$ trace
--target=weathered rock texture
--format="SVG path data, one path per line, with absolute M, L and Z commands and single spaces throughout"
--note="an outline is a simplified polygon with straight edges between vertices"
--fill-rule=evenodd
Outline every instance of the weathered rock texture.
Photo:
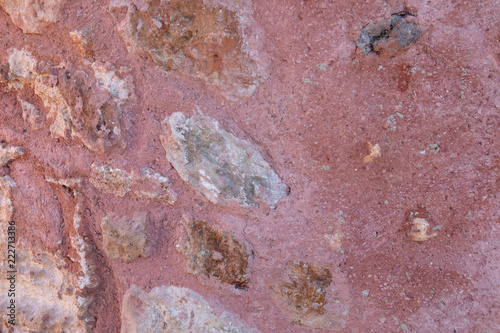
M 172 164 L 183 180 L 190 183 L 211 202 L 222 205 L 238 204 L 242 206 L 254 206 L 260 203 L 274 207 L 281 198 L 287 195 L 287 187 L 254 146 L 246 141 L 240 139 L 220 128 L 218 122 L 202 115 L 188 118 L 181 113 L 175 113 L 170 117 L 165 119 L 163 123 L 165 134 L 162 138 L 162 143 L 167 155 L 167 159 Z
M 12 191 L 16 186 L 14 180 L 8 176 L 0 177 L 0 229 L 5 231 L 0 234 L 0 243 L 5 247 L 1 254 L 0 269 L 7 275 L 0 280 L 0 290 L 5 293 L 0 300 L 0 306 L 4 309 L 11 305 L 10 300 L 15 298 L 16 304 L 15 318 L 16 325 L 10 325 L 6 322 L 13 317 L 6 317 L 0 323 L 0 331 L 17 332 L 48 332 L 53 333 L 65 331 L 70 332 L 91 332 L 95 319 L 88 313 L 87 308 L 92 299 L 83 296 L 82 291 L 90 283 L 92 278 L 88 276 L 88 264 L 85 264 L 84 249 L 80 239 L 73 238 L 76 242 L 80 241 L 77 251 L 80 257 L 73 259 L 81 263 L 83 275 L 78 275 L 67 269 L 68 265 L 61 255 L 55 255 L 39 250 L 29 250 L 19 246 L 19 224 L 10 224 L 13 220 L 14 208 L 12 200 Z M 10 225 L 12 233 L 7 237 L 7 229 Z M 7 252 L 7 244 L 10 244 L 11 251 Z M 6 256 L 15 253 L 15 261 L 13 256 Z
M 248 329 L 235 321 L 227 312 L 217 316 L 203 296 L 189 289 L 170 286 L 162 286 L 154 288 L 147 294 L 133 285 L 124 296 L 122 310 L 122 333 L 138 333 L 145 332 L 158 333 L 162 332 L 169 333 L 218 333 L 222 332 L 235 333 L 257 332 L 256 330 Z
M 362 31 L 359 39 L 355 45 L 366 55 L 372 51 L 384 57 L 393 57 L 403 52 L 413 43 L 420 38 L 423 32 L 423 28 L 411 20 L 414 16 L 406 12 L 392 14 L 390 19 L 386 19 L 376 23 L 369 23 Z
M 114 259 L 118 258 L 127 262 L 131 262 L 146 255 L 147 238 L 146 234 L 147 214 L 138 212 L 134 214 L 132 219 L 125 217 L 120 217 L 113 215 L 109 215 L 104 218 L 101 224 L 101 227 L 103 235 L 104 249 L 109 258 Z
M 242 331 L 251 326 L 263 333 L 400 332 L 500 332 L 500 224 L 500 84 L 499 1 L 395 0 L 356 1 L 338 0 L 78 0 L 0 0 L 0 287 L 0 333 L 13 331 L 6 324 L 7 223 L 15 223 L 19 273 L 16 288 L 17 332 L 173 332 Z
M 177 196 L 174 191 L 170 189 L 170 183 L 169 179 L 149 168 L 144 168 L 140 170 L 140 175 L 132 174 L 120 169 L 114 168 L 106 164 L 100 166 L 92 165 L 92 175 L 90 179 L 91 184 L 103 193 L 112 194 L 122 197 L 131 192 L 140 198 L 157 200 L 171 205 L 174 204 Z
M 0 5 L 9 15 L 14 23 L 25 33 L 32 33 L 37 34 L 41 33 L 48 24 L 58 22 L 60 15 L 60 9 L 66 1 L 64 0 L 46 0 L 42 1 L 22 0 L 1 0 Z
M 227 4 L 223 1 L 214 1 L 190 0 L 186 1 L 176 0 L 171 1 L 149 0 L 112 0 L 109 8 L 118 22 L 121 35 L 134 50 L 151 55 L 154 61 L 168 71 L 174 70 L 184 74 L 203 78 L 207 83 L 218 85 L 227 97 L 234 98 L 250 96 L 259 84 L 267 78 L 267 69 L 262 50 L 253 49 L 261 34 L 261 29 L 252 17 L 251 1 L 240 1 L 236 4 Z M 126 15 L 119 15 L 126 10 Z
M 24 154 L 24 150 L 22 147 L 10 146 L 5 145 L 5 147 L 0 146 L 0 167 L 4 167 L 6 165 L 11 161 L 23 155 Z
M 19 91 L 26 86 L 34 91 L 35 95 L 40 98 L 47 112 L 46 117 L 51 124 L 50 131 L 53 136 L 67 139 L 78 138 L 90 149 L 99 152 L 106 152 L 115 147 L 124 147 L 125 143 L 122 139 L 121 131 L 122 105 L 131 98 L 132 88 L 129 79 L 119 79 L 116 75 L 114 70 L 108 69 L 105 65 L 96 63 L 78 68 L 71 64 L 55 66 L 45 63 L 41 64 L 27 51 L 13 48 L 10 53 L 9 60 L 9 86 Z M 24 117 L 34 128 L 40 128 L 41 116 L 31 103 L 22 100 Z
M 239 289 L 246 289 L 249 281 L 249 264 L 252 254 L 243 241 L 236 238 L 232 232 L 214 229 L 207 221 L 182 219 L 183 230 L 176 245 L 177 250 L 183 255 L 187 262 L 188 267 L 187 271 L 197 275 L 202 274 L 218 278 L 221 282 L 233 285 Z

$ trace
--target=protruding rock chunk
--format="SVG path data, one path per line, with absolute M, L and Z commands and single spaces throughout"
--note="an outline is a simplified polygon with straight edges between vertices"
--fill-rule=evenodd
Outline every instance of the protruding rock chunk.
M 162 1 L 158 0 L 112 0 L 110 6 L 110 11 L 119 25 L 119 31 L 126 42 L 137 51 L 146 53 L 152 56 L 153 60 L 167 70 L 175 70 L 190 76 L 200 77 L 208 83 L 217 85 L 227 97 L 232 99 L 251 95 L 258 85 L 268 77 L 267 64 L 260 49 L 261 30 L 250 14 L 252 9 L 250 1 L 239 1 L 237 5 L 228 5 L 223 1 L 183 0 Z
M 11 146 L 7 147 L 0 144 L 0 167 L 2 167 L 6 165 L 11 161 L 23 155 L 24 155 L 24 150 L 22 147 L 18 146 Z
M 188 182 L 211 202 L 224 206 L 228 206 L 236 204 L 245 207 L 263 204 L 274 208 L 280 199 L 288 194 L 288 188 L 264 159 L 255 147 L 248 142 L 240 139 L 220 128 L 217 122 L 205 116 L 194 116 L 189 118 L 180 113 L 175 113 L 163 121 L 165 136 L 161 137 L 168 161 L 172 164 L 184 181 Z
M 51 23 L 58 22 L 60 15 L 60 9 L 66 0 L 46 0 L 42 1 L 24 0 L 0 0 L 0 5 L 9 15 L 16 26 L 23 30 L 24 33 L 32 33 L 37 34 L 41 33 L 41 30 Z
M 107 255 L 112 259 L 120 259 L 127 262 L 131 262 L 146 255 L 146 251 L 147 239 L 146 235 L 147 215 L 145 212 L 136 212 L 132 219 L 126 217 L 119 217 L 113 214 L 107 215 L 103 220 L 101 226 L 104 242 L 104 248 Z
M 180 235 L 177 249 L 186 259 L 188 266 L 188 271 L 196 275 L 203 274 L 216 277 L 222 282 L 233 285 L 239 289 L 245 289 L 248 282 L 249 261 L 251 254 L 244 242 L 237 239 L 232 232 L 214 229 L 208 222 L 199 220 L 189 221 L 186 219 L 182 221 L 184 232 Z
M 111 194 L 122 197 L 131 192 L 140 198 L 161 201 L 171 205 L 175 203 L 177 196 L 175 192 L 170 187 L 170 183 L 169 179 L 149 168 L 140 169 L 140 175 L 132 174 L 120 169 L 112 167 L 106 164 L 99 166 L 93 164 L 90 182 L 95 188 L 104 193 Z
M 190 289 L 171 286 L 164 286 L 153 288 L 148 294 L 136 287 L 132 286 L 124 296 L 121 315 L 122 323 L 121 333 L 141 333 L 145 332 L 156 333 L 258 333 L 253 329 L 249 329 L 236 322 L 228 312 L 217 316 L 207 301 L 200 295 Z

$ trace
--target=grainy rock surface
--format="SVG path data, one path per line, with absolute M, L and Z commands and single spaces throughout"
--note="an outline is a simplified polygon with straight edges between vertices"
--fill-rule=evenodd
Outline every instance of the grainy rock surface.
M 199 294 L 189 289 L 170 286 L 161 286 L 154 288 L 147 294 L 135 286 L 131 286 L 124 297 L 122 309 L 122 333 L 139 333 L 144 332 L 159 333 L 163 332 L 172 333 L 257 333 L 257 330 L 247 328 L 239 324 L 227 313 L 217 315 L 206 300 Z
M 197 331 L 326 333 L 331 332 L 500 332 L 500 150 L 500 51 L 498 19 L 499 1 L 391 0 L 383 1 L 147 0 L 0 0 L 0 299 L 0 332 L 182 332 Z M 12 283 L 4 278 L 9 268 L 8 245 L 16 247 L 16 297 L 7 296 Z M 6 305 L 15 299 L 16 325 L 10 324 Z
M 161 137 L 168 159 L 183 180 L 191 184 L 211 202 L 222 205 L 238 204 L 242 206 L 255 206 L 260 202 L 274 208 L 279 200 L 287 194 L 287 187 L 261 155 L 255 147 L 220 128 L 218 122 L 202 115 L 189 118 L 180 113 L 174 113 L 171 117 L 164 119 L 163 124 L 166 135 Z
M 109 258 L 114 259 L 118 258 L 127 262 L 131 262 L 146 255 L 147 238 L 146 236 L 147 214 L 143 212 L 136 212 L 132 219 L 125 217 L 120 217 L 113 215 L 106 216 L 101 223 L 101 228 L 103 235 L 104 248 L 106 253 Z

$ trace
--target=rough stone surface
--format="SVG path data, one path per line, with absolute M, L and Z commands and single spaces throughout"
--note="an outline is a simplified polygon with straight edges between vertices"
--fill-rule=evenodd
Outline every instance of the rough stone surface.
M 369 23 L 362 31 L 359 39 L 355 45 L 366 55 L 372 51 L 384 57 L 393 57 L 404 51 L 413 43 L 421 37 L 423 30 L 419 25 L 410 20 L 414 16 L 405 12 L 392 14 L 390 19 L 386 19 L 376 23 Z
M 209 303 L 199 294 L 189 289 L 170 286 L 162 286 L 154 288 L 147 294 L 133 285 L 127 292 L 124 297 L 122 309 L 122 333 L 136 333 L 145 332 L 158 333 L 162 332 L 171 333 L 217 333 L 221 332 L 234 333 L 258 332 L 255 330 L 249 329 L 237 323 L 227 312 L 218 316 L 212 309 Z
M 145 1 L 112 0 L 109 9 L 119 24 L 120 34 L 134 50 L 151 55 L 154 61 L 168 71 L 175 70 L 181 73 L 202 78 L 208 83 L 217 85 L 229 99 L 250 96 L 254 91 L 267 77 L 267 69 L 262 50 L 254 49 L 254 44 L 258 43 L 261 33 L 261 29 L 252 17 L 251 1 L 240 1 L 231 5 L 216 1 L 205 2 L 201 0 Z M 126 16 L 119 15 L 125 10 Z
M 103 193 L 112 194 L 122 197 L 131 192 L 140 198 L 157 200 L 172 205 L 175 203 L 177 197 L 174 191 L 170 189 L 170 183 L 169 179 L 149 168 L 140 169 L 140 175 L 132 174 L 120 169 L 114 168 L 106 164 L 100 166 L 92 165 L 92 176 L 90 179 L 91 184 Z
M 143 212 L 144 213 L 136 212 L 132 219 L 125 217 L 120 217 L 112 215 L 106 216 L 101 223 L 101 227 L 103 235 L 104 248 L 108 256 L 112 259 L 120 259 L 127 262 L 131 262 L 146 255 L 147 238 L 146 234 L 147 214 Z
M 238 240 L 231 232 L 214 229 L 208 222 L 199 220 L 190 221 L 187 219 L 182 219 L 183 230 L 176 245 L 177 250 L 184 256 L 187 262 L 188 271 L 197 275 L 202 274 L 218 278 L 221 282 L 233 285 L 238 289 L 246 289 L 249 281 L 249 264 L 252 254 L 243 241 Z
M 8 320 L 13 318 L 7 316 L 0 323 L 0 331 L 16 332 L 49 332 L 53 333 L 65 331 L 72 332 L 90 332 L 95 319 L 86 311 L 91 299 L 83 296 L 81 292 L 82 288 L 77 275 L 67 269 L 68 265 L 60 255 L 55 256 L 42 250 L 28 250 L 20 247 L 18 242 L 14 241 L 19 234 L 19 225 L 12 224 L 14 212 L 14 205 L 12 201 L 12 190 L 18 186 L 10 176 L 0 177 L 0 230 L 6 230 L 10 226 L 15 232 L 7 237 L 7 232 L 0 234 L 0 243 L 5 246 L 6 250 L 1 256 L 0 268 L 5 272 L 12 271 L 10 264 L 14 264 L 16 273 L 14 279 L 8 280 L 6 277 L 0 280 L 0 288 L 5 294 L 0 300 L 0 306 L 5 309 L 10 305 L 10 298 L 5 297 L 8 291 L 15 293 L 16 309 L 15 325 L 9 325 Z M 11 245 L 9 254 L 15 253 L 15 257 L 7 255 L 7 244 Z
M 190 183 L 211 202 L 222 205 L 238 204 L 242 206 L 252 206 L 260 203 L 275 207 L 278 201 L 287 194 L 287 187 L 281 180 L 255 147 L 246 141 L 240 139 L 220 128 L 218 122 L 202 115 L 188 118 L 181 113 L 175 113 L 170 117 L 165 119 L 163 123 L 165 134 L 161 139 L 169 161 L 183 180 Z
M 121 140 L 121 129 L 122 105 L 131 98 L 133 89 L 129 79 L 122 80 L 117 77 L 114 71 L 101 64 L 92 63 L 91 67 L 76 68 L 72 65 L 66 65 L 52 66 L 48 64 L 41 64 L 27 51 L 13 48 L 9 55 L 10 79 L 9 86 L 19 91 L 23 89 L 25 85 L 33 89 L 35 95 L 41 99 L 44 106 L 48 111 L 47 120 L 51 122 L 50 131 L 53 136 L 67 139 L 76 138 L 80 139 L 89 149 L 100 152 L 106 152 L 115 147 L 123 147 L 125 143 Z M 22 118 L 39 128 L 36 112 L 32 106 L 23 101 L 23 112 L 28 114 Z M 90 75 L 94 75 L 95 80 L 89 80 Z
M 15 25 L 21 29 L 25 33 L 32 33 L 37 34 L 41 33 L 48 24 L 57 22 L 59 20 L 61 8 L 65 2 L 65 0 L 46 0 L 42 1 L 22 0 L 1 0 L 0 5 L 9 15 Z
M 15 221 L 19 277 L 16 289 L 18 332 L 119 332 L 130 327 L 130 317 L 148 326 L 146 311 L 125 317 L 124 296 L 133 284 L 145 295 L 165 285 L 194 291 L 209 303 L 215 317 L 227 311 L 243 325 L 264 333 L 395 332 L 500 332 L 500 198 L 500 83 L 499 1 L 392 0 L 380 1 L 150 0 L 0 1 L 0 252 L 2 279 L 6 270 L 6 222 Z M 132 262 L 108 256 L 101 224 L 106 216 L 133 221 L 136 213 L 147 214 L 145 254 Z M 200 328 L 204 319 L 181 310 L 179 322 L 197 321 Z M 0 281 L 0 308 L 8 301 L 6 280 Z M 5 311 L 0 309 L 0 332 L 10 332 Z
M 23 155 L 24 155 L 24 150 L 22 147 L 10 146 L 4 145 L 6 146 L 0 145 L 0 167 L 4 167 L 6 165 L 11 161 Z

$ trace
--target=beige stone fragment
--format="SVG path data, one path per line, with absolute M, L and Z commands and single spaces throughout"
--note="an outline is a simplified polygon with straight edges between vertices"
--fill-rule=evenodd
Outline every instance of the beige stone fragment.
M 8 146 L 2 147 L 2 145 L 0 145 L 0 167 L 2 167 L 6 165 L 11 161 L 23 155 L 24 155 L 24 148 L 19 146 Z
M 269 75 L 267 67 L 267 56 L 262 49 L 262 39 L 263 31 L 252 17 L 252 1 L 229 1 L 178 0 L 164 1 L 138 0 L 111 0 L 110 11 L 116 22 L 121 36 L 135 52 L 148 54 L 164 71 L 176 71 L 182 74 L 202 78 L 205 82 L 218 86 L 227 99 L 236 99 L 250 96 L 254 91 Z
M 135 286 L 131 286 L 124 296 L 121 316 L 122 322 L 121 333 L 246 333 L 257 333 L 257 330 L 247 328 L 240 324 L 227 313 L 217 316 L 207 301 L 199 294 L 189 289 L 172 286 L 163 286 L 154 288 L 147 294 Z
M 21 104 L 22 110 L 22 116 L 24 121 L 29 123 L 32 129 L 37 130 L 41 129 L 43 127 L 44 117 L 43 113 L 42 113 L 32 104 L 26 101 L 18 99 Z
M 103 220 L 101 224 L 105 251 L 108 257 L 112 259 L 120 259 L 126 262 L 130 262 L 134 261 L 140 257 L 146 256 L 147 236 L 146 237 L 147 214 L 144 212 L 136 212 L 132 219 L 125 216 L 119 217 L 113 214 L 108 214 Z
M 363 163 L 368 163 L 373 162 L 374 159 L 381 156 L 381 149 L 378 143 L 374 147 L 369 141 L 368 144 L 370 151 L 369 155 L 365 156 L 363 160 L 365 162 Z
M 129 173 L 122 169 L 114 168 L 107 164 L 99 166 L 92 164 L 92 173 L 89 181 L 95 188 L 104 193 L 111 194 L 122 197 L 130 192 L 140 198 L 144 199 L 161 201 L 171 205 L 175 203 L 177 196 L 175 192 L 170 187 L 170 183 L 169 179 L 149 168 L 141 169 L 139 175 L 133 173 Z
M 245 207 L 262 205 L 274 208 L 280 199 L 288 194 L 288 188 L 260 153 L 255 146 L 243 140 L 220 128 L 218 122 L 208 117 L 201 115 L 196 115 L 189 118 L 178 111 L 164 120 L 162 124 L 165 135 L 161 139 L 168 160 L 174 167 L 184 181 L 190 184 L 210 201 L 223 206 L 238 205 Z
M 15 245 L 16 257 L 15 266 L 17 273 L 15 278 L 16 326 L 11 326 L 13 330 L 8 329 L 4 320 L 0 321 L 0 332 L 12 332 L 16 333 L 35 332 L 57 333 L 62 332 L 90 332 L 95 319 L 86 311 L 91 299 L 82 297 L 78 277 L 66 269 L 67 265 L 63 258 L 40 250 L 22 248 L 18 238 L 14 244 Z M 12 191 L 16 186 L 14 180 L 8 176 L 0 177 L 0 230 L 6 230 L 12 220 L 14 209 L 12 201 Z M 6 310 L 11 298 L 7 296 L 7 291 L 10 287 L 10 281 L 3 277 L 0 281 L 0 289 L 3 293 L 0 299 L 0 307 Z M 7 259 L 7 245 L 0 255 L 0 270 L 5 273 L 10 270 L 9 263 Z M 0 244 L 6 245 L 8 241 L 6 232 L 0 232 Z M 20 221 L 15 221 L 16 238 L 20 237 L 18 229 Z M 4 314 L 3 319 L 9 319 Z
M 437 237 L 437 233 L 435 232 L 431 234 L 428 234 L 430 226 L 429 222 L 426 219 L 422 218 L 414 218 L 412 222 L 412 228 L 410 232 L 410 236 L 412 241 L 419 242 L 423 242 L 428 240 L 433 237 Z
M 39 34 L 48 24 L 56 22 L 59 20 L 61 7 L 67 1 L 63 0 L 45 0 L 41 1 L 27 0 L 0 0 L 0 5 L 9 15 L 15 25 L 21 29 L 25 33 Z

